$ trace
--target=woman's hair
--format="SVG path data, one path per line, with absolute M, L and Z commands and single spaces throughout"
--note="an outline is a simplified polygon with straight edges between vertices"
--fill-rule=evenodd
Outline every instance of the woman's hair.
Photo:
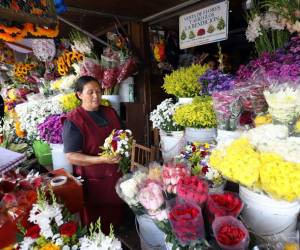
M 96 82 L 100 85 L 99 81 L 95 78 L 91 76 L 82 76 L 78 78 L 75 83 L 75 91 L 78 92 L 82 92 L 85 85 L 92 81 Z

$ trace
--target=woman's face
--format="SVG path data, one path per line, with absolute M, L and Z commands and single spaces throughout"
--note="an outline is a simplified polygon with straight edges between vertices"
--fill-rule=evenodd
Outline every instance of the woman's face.
M 88 111 L 94 111 L 98 110 L 100 104 L 101 96 L 101 91 L 99 83 L 95 82 L 96 81 L 91 81 L 84 85 L 82 92 L 76 92 L 80 100 L 81 98 L 82 103 L 82 107 Z

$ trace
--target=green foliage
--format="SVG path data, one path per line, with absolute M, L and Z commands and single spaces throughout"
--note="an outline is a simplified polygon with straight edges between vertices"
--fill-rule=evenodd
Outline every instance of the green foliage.
M 209 67 L 207 66 L 209 65 L 203 65 L 203 66 L 196 64 L 194 64 L 189 67 L 185 68 L 181 68 L 177 70 L 172 72 L 170 75 L 166 75 L 164 79 L 163 89 L 165 90 L 167 94 L 171 94 L 176 96 L 179 97 L 194 97 L 198 95 L 202 88 L 201 84 L 198 81 L 199 77 L 205 73 Z
M 196 97 L 194 98 L 192 103 L 190 104 L 183 105 L 177 108 L 173 117 L 174 117 L 175 122 L 179 125 L 184 127 L 201 128 L 213 128 L 217 126 L 217 121 L 215 113 L 213 108 L 212 101 L 211 97 L 205 96 L 203 97 Z

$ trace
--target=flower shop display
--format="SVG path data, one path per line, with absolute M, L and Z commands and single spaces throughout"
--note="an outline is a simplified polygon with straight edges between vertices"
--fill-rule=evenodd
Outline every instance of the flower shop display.
M 172 161 L 164 164 L 163 167 L 162 176 L 164 188 L 168 194 L 177 194 L 177 185 L 179 180 L 183 177 L 191 175 L 190 171 L 185 164 L 173 162 Z
M 170 75 L 166 75 L 164 79 L 163 89 L 164 89 L 167 94 L 172 94 L 178 97 L 193 97 L 198 96 L 202 88 L 201 84 L 199 84 L 198 80 L 200 76 L 204 74 L 207 71 L 208 67 L 207 65 L 202 66 L 197 64 L 194 64 L 189 67 L 185 68 L 181 68 L 177 70 L 172 72 Z
M 121 170 L 123 174 L 124 174 L 129 171 L 129 170 L 131 159 L 130 160 L 131 151 L 132 139 L 133 141 L 132 132 L 129 130 L 113 130 L 110 135 L 110 136 L 105 139 L 104 145 L 100 147 L 101 151 L 100 156 L 104 156 L 108 157 L 115 156 L 120 156 L 121 158 L 120 162 L 119 163 L 119 170 Z
M 170 161 L 174 156 L 178 155 L 184 143 L 184 135 L 182 126 L 177 125 L 173 118 L 176 109 L 179 105 L 178 103 L 174 104 L 171 98 L 165 100 L 157 106 L 155 110 L 150 113 L 150 120 L 153 124 L 153 128 L 158 128 L 160 132 L 161 148 L 162 154 L 164 161 Z
M 206 215 L 209 222 L 212 223 L 216 217 L 231 216 L 235 217 L 237 218 L 242 210 L 243 208 L 243 203 L 239 197 L 237 196 L 239 195 L 229 192 L 223 192 L 225 193 L 221 193 L 209 194 L 208 199 L 205 210 Z
M 184 246 L 190 244 L 194 241 L 205 238 L 205 232 L 203 219 L 201 209 L 196 205 L 192 203 L 187 203 L 181 204 L 179 203 L 172 207 L 169 213 L 169 219 L 173 230 L 176 236 L 180 243 Z
M 187 142 L 192 142 L 196 141 L 205 142 L 212 142 L 216 137 L 216 131 L 217 121 L 215 113 L 213 108 L 212 101 L 211 97 L 195 97 L 192 103 L 183 105 L 177 108 L 173 116 L 175 122 L 179 125 L 185 128 L 185 137 Z
M 191 165 L 191 169 L 192 175 L 199 176 L 207 181 L 209 186 L 209 192 L 215 192 L 222 191 L 225 185 L 225 181 L 217 170 L 216 170 L 209 165 L 209 159 L 211 152 L 215 146 L 207 143 L 203 144 L 198 142 L 188 143 L 182 151 L 181 154 L 176 157 L 179 161 L 183 161 L 187 162 Z
M 247 230 L 243 224 L 238 220 L 235 218 L 231 216 L 225 216 L 223 217 L 219 217 L 215 219 L 212 225 L 213 229 L 214 235 L 220 248 L 226 250 L 243 250 L 248 249 L 249 241 L 249 234 Z

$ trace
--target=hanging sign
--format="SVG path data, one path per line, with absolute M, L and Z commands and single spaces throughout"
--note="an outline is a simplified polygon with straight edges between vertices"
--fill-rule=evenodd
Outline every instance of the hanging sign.
M 227 39 L 228 35 L 228 1 L 224 1 L 217 4 L 211 5 L 207 7 L 193 12 L 185 15 L 180 16 L 179 21 L 179 31 L 180 49 L 183 49 L 219 41 Z

